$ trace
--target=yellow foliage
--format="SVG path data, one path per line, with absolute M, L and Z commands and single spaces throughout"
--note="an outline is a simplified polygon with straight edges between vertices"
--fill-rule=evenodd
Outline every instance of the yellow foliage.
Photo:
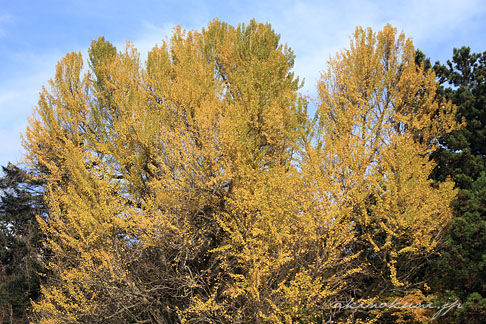
M 435 76 L 414 63 L 413 45 L 389 26 L 377 34 L 358 28 L 349 50 L 337 55 L 319 83 L 320 103 L 314 124 L 306 114 L 306 101 L 298 92 L 301 85 L 291 71 L 294 58 L 292 51 L 279 43 L 279 36 L 267 25 L 252 22 L 236 27 L 215 20 L 200 32 L 175 29 L 170 40 L 151 50 L 144 67 L 131 43 L 120 53 L 102 37 L 91 44 L 89 71 L 83 74 L 83 60 L 80 54 L 70 53 L 58 64 L 55 78 L 43 92 L 25 134 L 25 145 L 32 168 L 48 182 L 49 220 L 41 222 L 50 256 L 46 261 L 52 277 L 42 289 L 43 298 L 34 305 L 40 323 L 226 323 L 231 322 L 308 323 L 328 320 L 329 305 L 356 295 L 373 296 L 386 287 L 407 290 L 414 286 L 414 264 L 403 262 L 404 258 L 420 259 L 434 253 L 450 211 L 447 202 L 453 197 L 452 182 L 436 187 L 427 178 L 434 166 L 427 156 L 439 135 L 458 127 L 453 121 L 453 106 L 435 101 Z M 344 322 L 353 320 L 353 312 L 336 315 Z M 359 317 L 358 322 L 373 323 L 377 318 Z

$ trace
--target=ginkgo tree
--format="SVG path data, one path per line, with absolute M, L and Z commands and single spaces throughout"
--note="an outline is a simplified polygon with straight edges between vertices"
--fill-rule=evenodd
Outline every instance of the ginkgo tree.
M 429 176 L 435 166 L 429 155 L 437 146 L 438 138 L 460 126 L 454 119 L 456 108 L 449 102 L 437 102 L 435 75 L 415 63 L 415 50 L 411 41 L 387 24 L 383 30 L 375 33 L 370 29 L 357 28 L 351 40 L 350 48 L 339 53 L 329 61 L 329 69 L 324 73 L 318 85 L 319 95 L 319 104 L 316 115 L 315 147 L 311 149 L 307 164 L 315 169 L 315 178 L 325 182 L 323 186 L 329 191 L 329 196 L 338 211 L 336 218 L 345 218 L 352 226 L 355 237 L 348 252 L 358 254 L 357 260 L 359 265 L 367 265 L 353 280 L 354 298 L 369 302 L 392 300 L 396 297 L 409 297 L 409 301 L 420 301 L 428 287 L 421 272 L 426 259 L 438 249 L 442 233 L 451 216 L 449 203 L 455 194 L 452 181 L 444 181 L 441 185 L 435 186 Z
M 254 22 L 236 27 L 215 20 L 201 31 L 184 31 L 177 27 L 169 40 L 151 50 L 144 65 L 131 43 L 121 52 L 102 37 L 93 42 L 89 50 L 89 68 L 84 72 L 82 54 L 70 53 L 58 64 L 55 77 L 44 90 L 26 132 L 24 141 L 30 166 L 46 183 L 49 219 L 39 219 L 51 255 L 46 266 L 51 273 L 42 289 L 42 299 L 34 304 L 38 323 L 312 323 L 327 319 L 372 321 L 381 314 L 357 314 L 328 306 L 353 298 L 380 298 L 385 288 L 398 288 L 405 294 L 422 287 L 415 274 L 421 259 L 435 253 L 443 229 L 451 214 L 447 203 L 454 193 L 449 181 L 436 188 L 427 178 L 434 165 L 427 159 L 437 137 L 457 127 L 451 104 L 435 102 L 435 77 L 415 64 L 412 42 L 388 26 L 378 34 L 358 29 L 349 49 L 338 55 L 319 83 L 320 104 L 314 122 L 306 115 L 307 100 L 297 92 L 302 84 L 292 71 L 295 56 L 268 24 Z

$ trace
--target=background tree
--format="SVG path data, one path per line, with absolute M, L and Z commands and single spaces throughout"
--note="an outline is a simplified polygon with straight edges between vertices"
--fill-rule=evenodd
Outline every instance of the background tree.
M 441 257 L 435 264 L 433 268 L 438 290 L 448 297 L 460 299 L 464 304 L 464 309 L 450 314 L 449 320 L 455 319 L 457 323 L 467 322 L 479 324 L 486 315 L 486 256 L 484 249 L 486 242 L 486 211 L 484 199 L 486 168 L 486 53 L 471 53 L 468 47 L 454 49 L 452 61 L 442 66 L 438 61 L 433 67 L 442 86 L 440 95 L 451 100 L 458 107 L 457 120 L 465 122 L 465 127 L 455 131 L 441 138 L 439 147 L 433 155 L 438 165 L 432 175 L 438 182 L 450 177 L 455 181 L 459 192 L 453 204 L 455 217 L 449 224 L 446 243 Z
M 41 280 L 40 273 L 44 272 L 40 265 L 41 251 L 41 235 L 39 226 L 37 225 L 36 216 L 44 216 L 47 211 L 43 200 L 42 181 L 34 180 L 27 172 L 10 163 L 7 167 L 2 167 L 4 175 L 0 180 L 0 291 L 0 322 L 5 323 L 28 323 L 28 316 L 31 312 L 30 299 L 36 300 L 40 294 L 40 284 Z

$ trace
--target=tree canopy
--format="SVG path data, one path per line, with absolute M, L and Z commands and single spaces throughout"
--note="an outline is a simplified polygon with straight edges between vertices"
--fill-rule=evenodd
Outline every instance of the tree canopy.
M 436 164 L 429 158 L 440 137 L 458 127 L 453 104 L 437 100 L 435 74 L 416 63 L 413 43 L 389 25 L 379 32 L 357 28 L 349 47 L 331 60 L 320 81 L 318 110 L 313 120 L 306 114 L 307 100 L 298 93 L 301 83 L 292 71 L 295 56 L 268 24 L 252 22 L 234 27 L 216 20 L 200 31 L 184 31 L 177 27 L 169 41 L 153 48 L 144 64 L 131 44 L 120 51 L 102 37 L 92 42 L 87 70 L 80 53 L 71 53 L 58 63 L 55 76 L 41 93 L 39 103 L 25 133 L 25 146 L 30 167 L 45 184 L 49 218 L 38 218 L 52 256 L 46 266 L 52 274 L 41 288 L 42 298 L 34 304 L 38 323 L 243 323 L 253 322 L 286 323 L 323 322 L 330 317 L 337 322 L 371 323 L 384 316 L 384 312 L 353 309 L 339 311 L 331 305 L 351 300 L 385 302 L 394 297 L 420 298 L 427 285 L 419 276 L 423 260 L 437 252 L 445 226 L 453 215 L 448 203 L 456 195 L 451 180 L 437 185 L 429 177 Z

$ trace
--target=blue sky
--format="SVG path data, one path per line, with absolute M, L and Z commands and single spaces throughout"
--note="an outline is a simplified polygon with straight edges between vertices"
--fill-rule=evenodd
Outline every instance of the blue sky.
M 69 51 L 81 51 L 85 53 L 92 40 L 102 35 L 121 49 L 127 40 L 133 41 L 143 57 L 150 49 L 171 33 L 173 26 L 180 25 L 186 29 L 200 29 L 214 18 L 234 24 L 248 21 L 253 18 L 262 22 L 269 22 L 276 31 L 281 34 L 281 41 L 288 44 L 296 53 L 295 73 L 305 79 L 304 93 L 315 97 L 315 87 L 321 71 L 325 69 L 329 57 L 348 45 L 350 35 L 357 25 L 379 29 L 388 22 L 405 32 L 406 36 L 412 37 L 416 46 L 433 59 L 443 62 L 451 58 L 453 47 L 470 46 L 474 52 L 486 52 L 486 2 L 482 0 L 429 1 L 425 0 L 391 1 L 248 1 L 155 1 L 55 0 L 39 1 L 34 0 L 14 1 L 0 0 L 0 165 L 6 165 L 8 161 L 17 162 L 23 157 L 20 134 L 25 128 L 42 86 L 53 76 L 56 62 Z

